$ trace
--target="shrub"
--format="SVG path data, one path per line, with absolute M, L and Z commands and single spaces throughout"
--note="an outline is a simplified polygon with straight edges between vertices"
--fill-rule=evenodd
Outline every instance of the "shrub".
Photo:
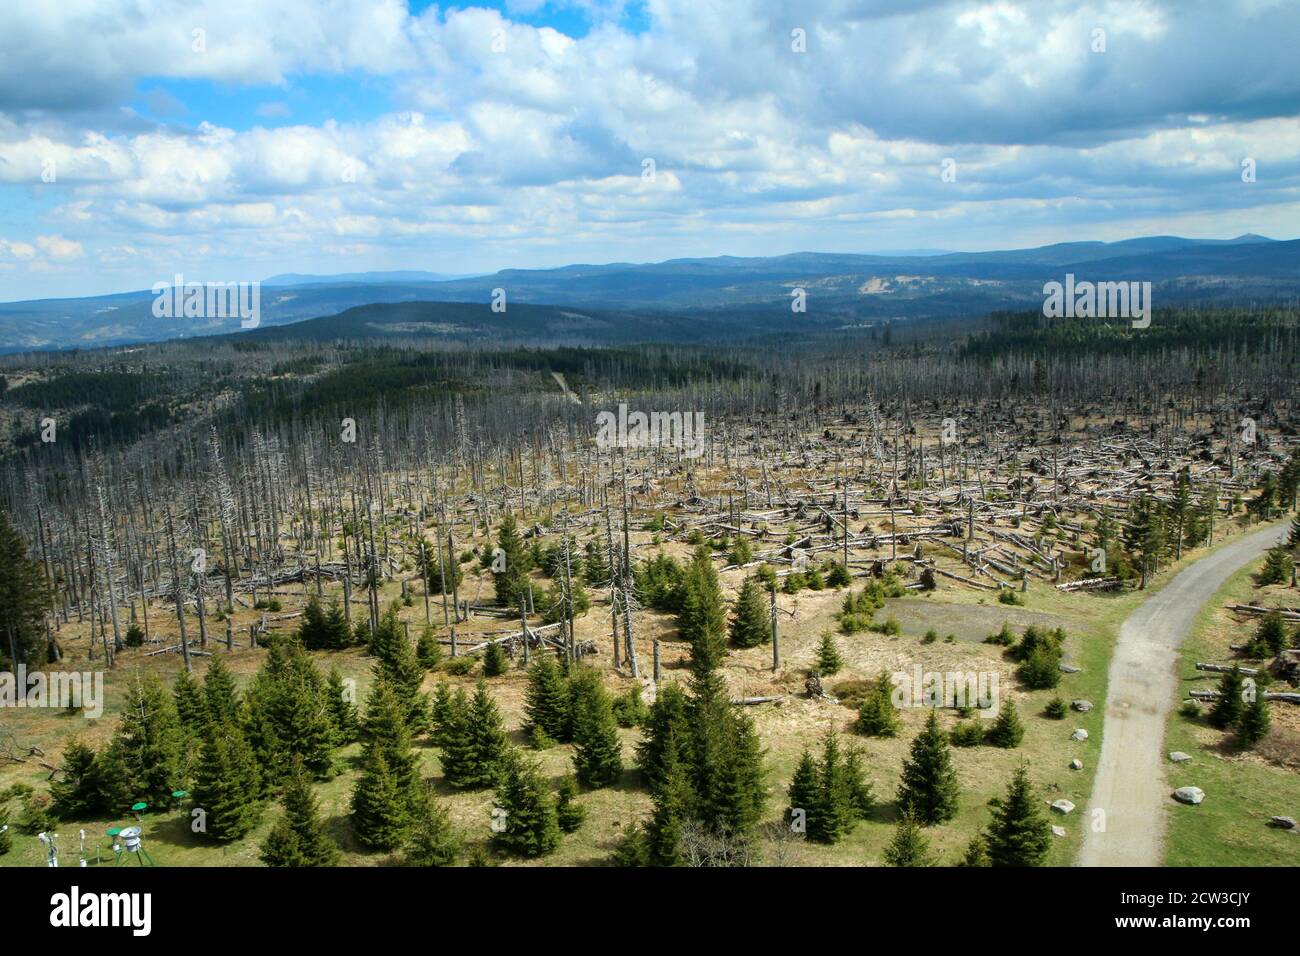
M 642 700 L 640 684 L 633 684 L 625 693 L 618 696 L 613 702 L 613 711 L 618 725 L 623 728 L 641 727 L 645 724 L 649 716 L 649 708 Z
M 457 656 L 459 657 L 449 658 L 442 663 L 441 668 L 445 673 L 456 676 L 467 676 L 473 669 L 476 662 L 475 658 L 468 656 Z
M 1005 605 L 1019 606 L 1023 606 L 1025 602 L 1021 596 L 1015 591 L 1009 588 L 1004 588 L 1000 590 L 998 597 L 999 602 Z
M 1059 652 L 1053 653 L 1044 648 L 1038 648 L 1018 668 L 1017 675 L 1026 688 L 1034 690 L 1052 689 L 1059 685 L 1061 673 L 1059 669 L 1060 657 Z
M 949 738 L 952 745 L 956 747 L 973 747 L 984 743 L 984 729 L 977 720 L 964 720 L 957 723 L 949 733 Z
M 483 658 L 483 674 L 487 677 L 497 677 L 505 673 L 508 667 L 508 658 L 502 645 L 498 643 L 492 643 L 486 648 Z

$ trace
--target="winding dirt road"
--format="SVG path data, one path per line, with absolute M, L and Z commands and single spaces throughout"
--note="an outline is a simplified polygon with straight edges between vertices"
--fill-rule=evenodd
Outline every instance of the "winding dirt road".
M 1080 824 L 1086 828 L 1078 863 L 1084 866 L 1157 866 L 1161 864 L 1165 805 L 1170 798 L 1165 783 L 1164 733 L 1178 683 L 1178 651 L 1203 606 L 1231 575 L 1285 537 L 1286 524 L 1253 533 L 1213 552 L 1186 567 L 1123 621 L 1110 665 L 1101 754 L 1088 809 Z M 1095 810 L 1104 810 L 1105 831 L 1094 831 Z

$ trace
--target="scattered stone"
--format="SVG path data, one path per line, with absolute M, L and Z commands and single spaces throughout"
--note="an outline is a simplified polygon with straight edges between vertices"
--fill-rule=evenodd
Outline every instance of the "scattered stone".
M 1201 803 L 1204 799 L 1205 795 L 1203 790 L 1197 787 L 1191 786 L 1185 786 L 1177 789 L 1173 792 L 1174 799 L 1186 804 L 1197 805 Z
M 1090 702 L 1086 700 L 1074 700 L 1071 705 L 1074 710 L 1079 712 L 1086 713 L 1092 710 L 1094 705 Z
M 1084 769 L 1084 765 L 1081 759 L 1075 758 L 1070 762 L 1070 769 L 1078 771 Z
M 1082 728 L 1078 728 L 1071 735 L 1071 739 L 1078 740 L 1087 740 L 1089 737 L 1087 730 Z
M 1053 835 L 1057 837 L 1064 837 L 1067 835 L 1067 831 L 1062 827 L 1053 825 L 1051 828 Z
M 1169 752 L 1169 760 L 1176 763 L 1181 763 L 1189 761 L 1192 759 L 1190 755 L 1184 752 L 1179 751 Z
M 1064 799 L 1059 799 L 1050 804 L 1052 810 L 1066 816 L 1075 809 L 1075 805 L 1071 801 Z
M 1288 816 L 1273 816 L 1270 820 L 1269 825 L 1276 828 L 1295 831 L 1297 827 L 1295 819 Z
M 1081 672 L 1082 669 L 1074 665 L 1067 664 L 1062 662 L 1058 664 L 1058 667 L 1061 672 L 1072 674 Z

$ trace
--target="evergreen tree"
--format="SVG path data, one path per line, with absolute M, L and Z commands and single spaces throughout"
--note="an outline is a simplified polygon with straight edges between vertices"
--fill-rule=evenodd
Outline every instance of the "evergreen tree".
M 1242 711 L 1244 680 L 1239 668 L 1235 664 L 1231 671 L 1225 672 L 1220 680 L 1218 688 L 1219 696 L 1208 715 L 1208 719 L 1212 726 L 1223 730 L 1237 723 Z
M 863 700 L 860 706 L 855 728 L 858 732 L 868 736 L 891 738 L 897 736 L 900 726 L 899 716 L 893 701 L 893 686 L 888 673 L 881 673 L 871 690 Z
M 431 709 L 430 730 L 431 741 L 438 746 L 444 746 L 447 738 L 448 729 L 454 725 L 456 718 L 453 705 L 453 696 L 449 685 L 444 682 L 439 682 L 434 691 Z
M 586 818 L 586 809 L 576 802 L 579 795 L 578 783 L 575 777 L 568 775 L 561 779 L 557 792 L 556 803 L 557 821 L 563 833 L 574 833 L 579 828 Z
M 677 684 L 662 684 L 651 707 L 642 742 L 637 746 L 637 761 L 647 785 L 652 791 L 663 782 L 665 765 L 671 760 L 681 765 L 689 765 L 690 759 L 688 752 L 691 737 L 690 704 L 686 695 Z
M 1024 729 L 1013 702 L 1007 701 L 1001 708 L 987 736 L 988 741 L 995 746 L 1005 748 L 1015 748 L 1019 746 L 1024 736 Z
M 1252 748 L 1269 733 L 1271 717 L 1262 692 L 1256 692 L 1244 706 L 1237 722 L 1238 742 L 1243 748 Z
M 991 865 L 989 859 L 987 837 L 984 831 L 980 829 L 974 836 L 968 844 L 959 866 L 966 867 L 986 867 Z
M 1258 583 L 1262 586 L 1290 583 L 1293 564 L 1288 548 L 1285 544 L 1279 544 L 1267 552 L 1264 564 L 1258 576 Z
M 508 659 L 503 647 L 497 643 L 490 643 L 485 650 L 482 665 L 484 677 L 498 677 L 505 673 L 508 667 Z
M 730 623 L 729 635 L 731 643 L 737 647 L 745 648 L 756 647 L 770 642 L 771 636 L 768 601 L 757 578 L 749 577 L 743 583 L 734 608 L 734 615 Z
M 1300 547 L 1300 510 L 1297 510 L 1292 520 L 1288 540 L 1288 545 L 1292 548 Z
M 554 623 L 567 619 L 569 605 L 566 580 L 561 576 L 550 589 L 544 601 L 545 610 L 543 620 L 547 623 Z M 584 587 L 580 578 L 572 577 L 572 593 L 573 615 L 575 619 L 588 611 L 591 605 L 590 597 Z
M 86 787 L 88 798 L 92 800 L 96 811 L 105 815 L 114 815 L 122 812 L 137 799 L 130 769 L 125 758 L 125 747 L 119 739 L 114 738 L 95 757 Z
M 426 787 L 416 802 L 412 818 L 412 823 L 405 849 L 404 862 L 406 866 L 427 867 L 446 867 L 454 865 L 461 849 L 460 843 L 453 830 L 447 810 L 436 798 L 431 787 Z
M 5 669 L 14 671 L 21 662 L 33 667 L 44 664 L 49 656 L 44 621 L 45 610 L 49 607 L 47 587 L 41 562 L 27 557 L 27 544 L 11 523 L 7 512 L 0 509 L 0 654 L 10 663 Z
M 441 646 L 432 627 L 424 627 L 416 647 L 416 656 L 421 666 L 427 670 L 433 670 L 441 662 L 443 655 Z
M 392 684 L 381 676 L 374 683 L 366 702 L 366 710 L 362 728 L 362 736 L 366 747 L 378 749 L 382 755 L 386 769 L 392 775 L 400 791 L 409 800 L 414 800 L 419 784 L 418 756 L 412 751 L 410 731 L 405 719 L 406 712 Z
M 994 809 L 993 820 L 986 837 L 989 865 L 996 867 L 1021 867 L 1041 865 L 1047 854 L 1051 841 L 1051 826 L 1035 798 L 1028 780 L 1027 768 L 1022 764 L 1015 770 L 1006 795 Z
M 678 756 L 685 751 L 678 743 L 675 730 L 670 729 L 663 750 L 663 759 L 658 780 L 653 789 L 654 809 L 651 819 L 644 830 L 646 862 L 659 866 L 675 866 L 681 864 L 681 838 L 683 829 L 692 815 L 694 796 L 689 777 L 688 767 Z
M 94 790 L 93 768 L 96 757 L 94 750 L 78 740 L 72 740 L 66 748 L 58 775 L 51 780 L 50 789 L 54 812 L 65 820 L 83 818 L 94 814 L 98 809 L 97 795 Z
M 193 790 L 194 805 L 205 812 L 205 836 L 220 842 L 228 842 L 245 835 L 256 825 L 261 815 L 261 806 L 256 800 L 261 788 L 260 776 L 254 752 L 237 725 L 222 727 L 213 724 L 207 728 L 199 754 Z
M 426 672 L 406 638 L 398 613 L 397 605 L 393 604 L 387 609 L 372 637 L 371 653 L 379 659 L 378 669 L 383 678 L 391 684 L 396 694 L 404 704 L 408 725 L 412 733 L 419 733 L 428 727 L 428 699 L 421 691 Z
M 343 678 L 337 667 L 332 667 L 327 679 L 327 697 L 336 746 L 343 746 L 356 740 L 359 732 L 359 722 L 356 708 L 351 699 L 351 693 L 346 686 Z
M 151 672 L 143 676 L 138 675 L 130 684 L 115 739 L 119 754 L 126 770 L 126 783 L 135 799 L 161 804 L 183 782 L 182 733 L 173 698 L 164 688 L 157 674 Z
M 905 812 L 910 812 L 921 825 L 928 826 L 945 822 L 956 815 L 958 791 L 956 776 L 951 764 L 951 753 L 946 736 L 940 728 L 936 714 L 931 709 L 924 729 L 912 742 L 909 758 L 904 763 L 897 804 Z
M 262 845 L 260 857 L 265 865 L 275 867 L 329 867 L 338 864 L 339 850 L 327 834 L 320 820 L 319 805 L 311 785 L 311 780 L 299 761 L 295 761 L 287 780 L 282 802 L 284 812 Z
M 1177 472 L 1173 496 L 1169 506 L 1170 536 L 1174 546 L 1175 559 L 1181 558 L 1183 545 L 1189 520 L 1194 512 L 1189 471 L 1186 467 Z
M 525 857 L 537 857 L 549 854 L 558 846 L 561 836 L 554 801 L 550 795 L 537 765 L 523 757 L 517 749 L 511 748 L 498 759 L 501 766 L 501 779 L 496 791 L 497 808 L 505 814 L 499 818 L 503 827 L 495 833 L 495 840 L 505 849 Z
M 904 812 L 897 825 L 894 836 L 885 851 L 884 862 L 890 867 L 928 867 L 933 865 L 934 861 L 929 849 L 929 844 L 916 818 L 910 813 Z
M 677 617 L 679 632 L 683 640 L 690 644 L 690 663 L 692 674 L 699 678 L 710 673 L 721 664 L 726 652 L 726 613 L 720 585 L 707 549 L 702 546 L 697 549 L 685 575 L 682 605 Z
M 819 782 L 819 770 L 817 762 L 809 750 L 805 747 L 794 771 L 788 791 L 789 807 L 787 822 L 792 824 L 801 821 L 804 828 L 802 832 L 807 833 L 809 817 L 820 817 L 823 810 L 821 806 L 822 793 Z M 798 816 L 794 811 L 803 811 Z
M 225 724 L 237 720 L 240 713 L 240 699 L 233 676 L 220 656 L 212 656 L 203 683 L 203 692 L 207 715 L 217 724 Z
M 623 770 L 621 741 L 609 698 L 602 685 L 599 673 L 590 668 L 583 667 L 578 669 L 571 680 L 573 741 L 575 745 L 573 764 L 578 781 L 585 787 L 593 789 L 609 785 L 618 780 Z
M 525 734 L 535 747 L 545 747 L 557 742 L 566 742 L 571 739 L 570 691 L 567 679 L 561 672 L 554 655 L 543 653 L 534 661 L 528 672 L 528 684 L 525 701 Z
M 271 644 L 265 661 L 245 692 L 241 718 L 244 733 L 256 752 L 265 788 L 277 786 L 288 769 L 294 756 L 300 757 L 311 774 L 318 779 L 328 778 L 333 772 L 333 747 L 334 743 L 333 702 L 329 700 L 327 684 L 311 659 L 295 641 L 276 641 Z
M 609 586 L 611 574 L 610 565 L 606 549 L 598 541 L 591 541 L 584 548 L 583 575 L 585 583 L 589 586 L 595 588 L 603 588 Z
M 690 709 L 692 783 L 695 795 L 694 808 L 697 820 L 710 832 L 744 835 L 756 820 L 764 801 L 761 773 L 761 756 L 749 716 L 737 712 L 730 704 L 723 681 L 717 675 L 709 674 L 705 679 L 692 682 L 694 691 Z
M 342 650 L 354 644 L 354 636 L 347 622 L 346 615 L 338 600 L 334 599 L 324 614 L 322 639 L 324 648 L 336 650 Z
M 480 679 L 475 694 L 464 714 L 463 721 L 458 718 L 443 746 L 443 770 L 448 783 L 460 789 L 474 789 L 492 786 L 495 782 L 507 747 L 506 738 L 498 710 L 484 683 Z
M 866 779 L 862 753 L 857 747 L 850 746 L 845 753 L 842 774 L 840 780 L 841 794 L 840 799 L 847 810 L 853 817 L 853 821 L 869 818 L 874 809 L 875 800 L 871 785 Z
M 1271 611 L 1262 618 L 1253 637 L 1251 644 L 1251 652 L 1253 656 L 1279 656 L 1287 646 L 1288 642 L 1285 624 L 1280 613 L 1276 611 Z
M 843 661 L 840 655 L 832 631 L 826 630 L 822 634 L 816 661 L 816 669 L 819 674 L 828 676 L 836 673 L 843 667 Z
M 186 733 L 197 736 L 202 734 L 208 723 L 209 719 L 205 696 L 200 685 L 191 672 L 182 670 L 173 686 L 173 697 L 177 713 L 181 726 Z
M 518 606 L 522 594 L 526 591 L 527 573 L 531 566 L 531 561 L 520 537 L 514 515 L 507 515 L 500 527 L 498 535 L 499 554 L 494 556 L 492 561 L 501 562 L 502 571 L 493 571 L 494 582 L 497 604 L 505 606 Z
M 330 636 L 326 626 L 325 613 L 318 596 L 312 593 L 303 609 L 301 622 L 297 630 L 298 641 L 308 650 L 321 650 L 331 647 Z
M 362 773 L 353 792 L 351 807 L 351 822 L 357 838 L 365 847 L 378 850 L 391 850 L 400 846 L 406 838 L 411 822 L 411 790 L 403 787 L 385 760 L 382 746 L 372 743 L 367 745 L 363 756 Z

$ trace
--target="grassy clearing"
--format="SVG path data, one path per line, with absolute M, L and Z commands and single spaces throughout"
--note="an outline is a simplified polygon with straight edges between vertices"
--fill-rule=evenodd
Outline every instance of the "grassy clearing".
M 1170 801 L 1167 808 L 1166 866 L 1300 866 L 1300 834 L 1266 826 L 1271 815 L 1300 816 L 1300 708 L 1285 704 L 1273 704 L 1271 734 L 1252 752 L 1242 752 L 1234 745 L 1232 731 L 1223 732 L 1176 712 L 1172 713 L 1167 732 L 1167 751 L 1182 750 L 1193 757 L 1187 764 L 1169 764 L 1167 779 L 1170 790 L 1186 785 L 1198 786 L 1206 792 L 1206 800 L 1195 808 Z M 1202 611 L 1181 655 L 1182 695 L 1191 688 L 1214 689 L 1218 676 L 1194 670 L 1196 661 L 1228 663 L 1238 658 L 1228 645 L 1241 642 L 1254 627 L 1223 607 L 1227 603 L 1253 603 L 1268 606 L 1295 605 L 1295 591 L 1285 587 L 1256 588 L 1253 577 L 1263 559 L 1233 576 Z

